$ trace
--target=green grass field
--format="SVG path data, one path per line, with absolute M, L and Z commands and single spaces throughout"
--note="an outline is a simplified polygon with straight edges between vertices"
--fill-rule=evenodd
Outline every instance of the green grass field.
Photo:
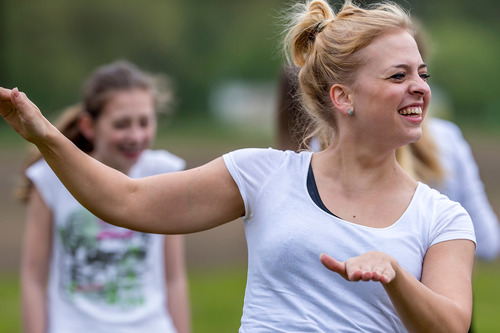
M 193 332 L 213 333 L 238 332 L 242 310 L 243 299 L 246 280 L 246 267 L 224 267 L 216 270 L 190 270 L 189 275 L 189 281 L 191 301 L 192 321 Z M 20 295 L 20 288 L 18 276 L 14 274 L 5 273 L 0 275 L 0 333 L 10 333 L 21 332 Z
M 218 269 L 202 270 L 198 269 L 189 271 L 193 333 L 232 333 L 237 332 L 240 322 L 246 278 L 246 267 L 223 267 Z M 474 279 L 474 332 L 485 333 L 495 333 L 500 332 L 500 322 L 499 318 L 500 310 L 500 261 L 492 263 L 478 262 Z M 11 333 L 20 332 L 21 328 L 20 318 L 19 281 L 15 274 L 1 274 L 0 279 L 0 333 Z
M 474 301 L 473 320 L 475 332 L 484 333 L 496 333 L 500 332 L 500 259 L 495 262 L 491 263 L 480 262 L 476 263 L 476 272 L 473 281 Z

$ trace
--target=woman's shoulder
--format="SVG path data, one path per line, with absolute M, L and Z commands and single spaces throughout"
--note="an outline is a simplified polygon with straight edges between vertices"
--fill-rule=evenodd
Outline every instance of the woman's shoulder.
M 437 215 L 450 214 L 450 212 L 454 212 L 456 214 L 464 214 L 468 216 L 466 211 L 459 202 L 450 199 L 444 194 L 424 183 L 419 182 L 417 190 L 415 194 L 415 201 L 418 206 L 418 210 L 427 213 L 432 213 L 433 215 Z
M 426 202 L 440 201 L 442 200 L 447 201 L 447 200 L 451 201 L 448 197 L 437 190 L 431 187 L 427 184 L 420 182 L 418 182 L 417 189 L 415 193 L 415 196 L 418 201 L 422 202 Z
M 423 183 L 419 183 L 416 194 L 415 206 L 412 210 L 412 220 L 418 221 L 420 227 L 427 230 L 426 234 L 430 236 L 429 244 L 432 245 L 444 241 L 456 239 L 468 239 L 475 242 L 474 228 L 470 217 L 466 210 L 457 202 L 450 199 L 445 195 Z
M 233 151 L 225 155 L 238 155 L 238 156 L 255 158 L 264 159 L 278 159 L 280 160 L 288 158 L 292 159 L 296 159 L 307 156 L 313 154 L 310 151 L 296 152 L 289 150 L 282 150 L 271 147 L 266 148 L 244 148 Z
M 259 166 L 267 168 L 272 168 L 274 169 L 286 163 L 296 164 L 301 162 L 310 160 L 311 152 L 303 152 L 297 153 L 289 150 L 285 151 L 276 149 L 270 147 L 268 148 L 245 148 L 233 151 L 223 156 L 227 163 L 229 160 L 239 165 L 245 165 L 250 168 L 258 167 Z

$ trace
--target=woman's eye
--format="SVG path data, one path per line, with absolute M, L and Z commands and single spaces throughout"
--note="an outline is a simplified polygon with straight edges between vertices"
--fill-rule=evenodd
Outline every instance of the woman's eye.
M 403 73 L 398 73 L 396 74 L 395 74 L 389 77 L 389 79 L 398 80 L 403 80 L 405 78 L 405 74 Z
M 431 75 L 426 73 L 422 73 L 421 75 L 420 73 L 420 77 L 425 81 L 429 80 L 428 79 Z

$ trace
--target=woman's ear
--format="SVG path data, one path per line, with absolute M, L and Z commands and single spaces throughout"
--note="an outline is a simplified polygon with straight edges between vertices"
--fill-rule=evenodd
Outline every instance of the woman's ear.
M 87 140 L 91 142 L 94 140 L 95 132 L 94 120 L 92 118 L 88 113 L 84 112 L 80 115 L 80 116 L 78 120 L 78 125 L 79 129 L 82 134 Z
M 334 84 L 330 89 L 330 97 L 332 102 L 336 109 L 345 115 L 353 116 L 348 112 L 352 112 L 353 107 L 348 91 L 346 87 L 340 84 Z

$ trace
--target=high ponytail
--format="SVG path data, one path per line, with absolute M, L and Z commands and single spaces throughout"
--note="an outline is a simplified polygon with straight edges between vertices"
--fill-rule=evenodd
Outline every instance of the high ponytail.
M 285 38 L 285 52 L 288 61 L 300 67 L 304 65 L 308 57 L 313 50 L 314 43 L 318 34 L 322 32 L 328 23 L 334 20 L 335 14 L 326 2 L 318 0 L 314 0 L 305 4 L 298 4 L 294 6 L 290 22 L 291 27 Z

